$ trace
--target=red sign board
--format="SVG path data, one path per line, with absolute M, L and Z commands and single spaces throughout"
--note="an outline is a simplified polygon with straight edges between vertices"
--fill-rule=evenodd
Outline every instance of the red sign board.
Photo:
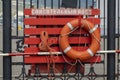
M 100 13 L 99 9 L 25 9 L 24 13 L 26 14 L 24 15 L 98 15 Z

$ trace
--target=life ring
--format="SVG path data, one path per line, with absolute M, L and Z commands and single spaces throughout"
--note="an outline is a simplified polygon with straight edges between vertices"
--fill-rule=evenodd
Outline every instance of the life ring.
M 90 58 L 95 55 L 98 50 L 99 50 L 100 46 L 100 32 L 98 28 L 98 26 L 95 26 L 94 28 L 94 24 L 89 21 L 85 20 L 86 19 L 81 19 L 81 23 L 79 19 L 74 19 L 76 20 L 73 20 L 67 23 L 62 29 L 60 34 L 60 38 L 59 41 L 60 39 L 59 43 L 61 48 L 65 54 L 69 57 L 73 59 L 77 59 L 82 60 L 80 61 L 86 60 Z M 68 35 L 65 35 L 71 32 L 74 28 L 79 27 L 77 26 L 82 27 L 90 33 L 91 39 L 91 43 L 88 49 L 84 51 L 78 51 L 74 49 L 69 45 L 68 38 L 69 38 Z

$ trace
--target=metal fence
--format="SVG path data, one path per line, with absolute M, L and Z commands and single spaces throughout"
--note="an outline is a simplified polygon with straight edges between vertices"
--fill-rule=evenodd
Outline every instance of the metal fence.
M 62 0 L 12 0 L 12 18 L 11 23 L 12 23 L 11 27 L 12 31 L 12 52 L 19 51 L 21 50 L 19 48 L 23 46 L 20 46 L 20 45 L 23 40 L 24 36 L 24 28 L 25 26 L 23 22 L 25 16 L 24 15 L 23 10 L 26 8 L 57 8 L 61 8 L 61 6 Z M 85 75 L 80 75 L 79 72 L 77 72 L 74 74 L 69 74 L 63 73 L 63 76 L 54 76 L 54 78 L 52 77 L 53 80 L 106 80 L 107 74 L 107 54 L 106 53 L 102 54 L 98 54 L 102 56 L 102 61 L 99 63 L 93 64 L 95 65 L 86 64 L 86 70 Z M 99 8 L 101 12 L 100 16 L 99 17 L 101 20 L 100 29 L 101 27 L 101 50 L 107 50 L 108 46 L 107 41 L 108 37 L 107 35 L 107 31 L 109 27 L 107 24 L 107 8 L 108 10 L 107 4 L 107 0 L 77 0 L 77 8 L 90 8 L 91 6 L 95 8 Z M 118 0 L 116 0 L 116 26 L 112 26 L 115 28 L 115 49 L 118 50 L 120 49 L 120 15 L 120 1 Z M 18 74 L 19 76 L 15 79 L 21 79 L 19 78 L 26 79 L 23 77 L 27 77 L 24 75 L 22 75 L 23 74 L 27 73 L 25 71 L 27 65 L 25 65 L 21 60 L 17 62 L 15 61 L 12 62 L 13 67 L 19 65 L 17 66 L 22 65 L 20 68 L 22 69 L 22 72 L 21 75 L 20 74 Z M 116 56 L 116 80 L 120 80 L 119 75 L 120 77 L 120 55 L 118 54 L 114 55 Z M 50 79 L 46 76 L 41 76 L 40 80 L 48 80 Z M 28 77 L 28 79 L 38 80 L 39 77 Z M 15 60 L 14 57 L 13 60 Z

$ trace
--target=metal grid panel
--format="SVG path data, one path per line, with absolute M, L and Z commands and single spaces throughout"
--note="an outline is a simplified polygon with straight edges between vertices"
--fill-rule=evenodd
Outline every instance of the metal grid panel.
M 16 5 L 15 15 L 16 13 L 16 24 L 15 22 L 16 26 L 15 24 L 16 29 L 15 27 L 16 30 L 13 31 L 12 39 L 14 44 L 14 40 L 17 41 L 14 39 L 22 39 L 24 34 L 22 31 L 19 31 L 18 26 L 19 22 L 18 21 L 19 14 L 18 16 L 19 13 L 17 12 L 21 9 L 18 7 L 22 7 L 20 6 L 19 5 L 21 1 L 23 2 L 22 5 L 23 3 L 22 8 L 23 8 L 22 11 L 25 8 L 32 8 L 33 6 L 37 8 L 47 8 L 47 6 L 51 6 L 49 7 L 52 8 L 60 8 L 61 2 L 63 0 L 49 0 L 51 4 L 49 5 L 48 4 L 48 0 L 16 0 L 15 7 Z M 101 39 L 102 37 L 101 42 L 102 43 L 101 48 L 102 50 L 106 50 L 107 48 L 107 0 L 84 0 L 84 1 L 83 5 L 82 2 L 83 0 L 78 0 L 78 8 L 89 8 L 89 6 L 94 6 L 96 8 L 100 8 L 101 12 L 101 15 L 99 16 L 101 20 L 101 25 L 100 23 L 101 31 Z M 120 5 L 119 7 L 120 1 L 118 0 L 116 0 L 117 5 L 115 6 L 117 7 L 116 10 L 117 10 L 116 15 L 116 27 L 115 25 L 116 29 L 116 49 L 120 49 L 120 26 L 119 28 L 120 24 Z M 106 73 L 105 67 L 106 61 L 106 56 L 107 55 L 103 54 L 103 60 L 104 66 L 103 70 L 104 72 L 105 70 L 104 75 L 100 76 L 103 77 L 107 75 L 105 75 Z M 119 63 L 117 63 L 118 65 L 116 72 L 119 73 Z M 118 60 L 117 62 L 119 62 L 119 59 L 120 55 L 117 56 L 116 54 L 117 61 Z M 119 80 L 119 75 L 117 79 Z M 14 50 L 13 51 L 16 49 L 13 47 Z M 59 79 L 63 80 L 60 78 L 59 78 Z M 20 34 L 22 33 L 23 35 Z M 41 78 L 42 79 L 45 77 Z M 13 32 L 15 31 L 15 33 Z M 46 79 L 48 79 L 47 77 Z M 89 80 L 89 78 L 87 79 Z M 59 4 L 56 4 L 57 3 Z M 24 19 L 24 16 L 23 17 Z M 24 25 L 23 26 L 24 28 Z

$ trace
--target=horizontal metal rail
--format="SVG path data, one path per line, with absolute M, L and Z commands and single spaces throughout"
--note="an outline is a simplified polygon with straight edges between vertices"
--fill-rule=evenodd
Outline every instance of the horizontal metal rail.
M 61 52 L 40 52 L 26 53 L 19 53 L 15 52 L 13 53 L 1 53 L 0 56 L 18 56 L 31 55 L 39 55 L 37 56 L 42 55 L 52 55 L 50 54 L 55 55 L 61 55 L 63 53 Z M 106 54 L 111 53 L 120 53 L 120 50 L 105 50 L 103 51 L 97 51 L 98 54 L 108 53 Z

